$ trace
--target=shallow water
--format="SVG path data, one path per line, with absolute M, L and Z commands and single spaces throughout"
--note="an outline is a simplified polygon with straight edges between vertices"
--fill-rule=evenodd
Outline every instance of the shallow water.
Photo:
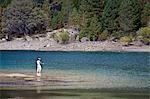
M 35 62 L 37 57 L 41 57 L 42 58 L 44 63 L 45 63 L 43 67 L 43 75 L 50 76 L 60 76 L 77 79 L 86 80 L 91 80 L 91 86 L 89 85 L 88 87 L 119 87 L 149 87 L 149 72 L 150 68 L 149 59 L 149 53 L 126 52 L 48 52 L 28 51 L 0 51 L 0 71 L 16 72 L 29 73 L 34 74 L 35 72 Z
M 109 99 L 123 99 L 148 99 L 149 97 L 147 91 L 142 94 L 136 93 L 130 92 L 132 93 L 121 93 L 117 92 L 112 94 L 106 90 L 105 94 L 100 91 L 95 92 L 91 92 L 87 91 L 83 93 L 79 93 L 76 90 L 71 93 L 66 92 L 66 90 L 62 91 L 68 95 L 62 93 L 58 91 L 51 93 L 51 91 L 42 91 L 42 94 L 34 93 L 37 89 L 40 90 L 46 89 L 44 90 L 54 89 L 98 89 L 107 88 L 105 89 L 115 88 L 116 90 L 133 89 L 136 91 L 136 89 L 149 89 L 149 85 L 150 81 L 149 74 L 150 67 L 149 58 L 149 53 L 143 52 L 137 53 L 139 52 L 57 52 L 23 51 L 0 51 L 0 72 L 9 73 L 22 73 L 26 74 L 35 75 L 35 62 L 37 57 L 41 57 L 44 63 L 43 68 L 41 81 L 37 83 L 36 81 L 27 81 L 17 80 L 17 82 L 11 82 L 11 84 L 15 88 L 21 88 L 15 85 L 19 83 L 23 89 L 25 88 L 27 90 L 31 88 L 26 87 L 32 85 L 33 88 L 31 92 L 36 96 L 40 96 L 43 98 L 37 97 L 40 99 L 47 99 L 49 96 L 52 99 Z M 5 93 L 5 90 L 8 94 L 9 97 L 13 93 L 17 93 L 19 92 L 11 90 L 10 93 L 7 89 L 7 87 L 11 85 L 6 83 L 8 82 L 0 82 L 1 89 L 1 93 Z M 30 98 L 29 94 L 22 94 L 25 90 L 21 90 L 20 96 L 17 94 L 13 97 L 21 97 Z M 7 96 L 7 94 L 2 94 L 3 97 Z M 34 85 L 37 88 L 34 92 Z M 1 88 L 4 87 L 4 91 L 3 88 Z

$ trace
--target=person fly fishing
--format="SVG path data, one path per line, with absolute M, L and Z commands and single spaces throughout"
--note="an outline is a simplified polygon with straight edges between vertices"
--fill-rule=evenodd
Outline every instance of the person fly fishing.
M 44 63 L 43 63 L 41 58 L 37 58 L 36 63 L 36 73 L 37 77 L 40 77 L 41 76 L 42 66 Z

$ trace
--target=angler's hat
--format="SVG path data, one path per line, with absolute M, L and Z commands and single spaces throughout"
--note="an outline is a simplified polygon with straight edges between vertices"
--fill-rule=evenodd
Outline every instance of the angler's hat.
M 41 60 L 40 56 L 39 58 L 36 59 Z

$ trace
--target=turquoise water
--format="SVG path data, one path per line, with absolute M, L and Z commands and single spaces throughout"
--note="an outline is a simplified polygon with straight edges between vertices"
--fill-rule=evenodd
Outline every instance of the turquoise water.
M 123 87 L 144 88 L 148 88 L 150 79 L 149 76 L 150 65 L 149 60 L 149 55 L 150 53 L 144 52 L 139 52 L 141 53 L 135 52 L 56 52 L 50 51 L 52 52 L 36 51 L 0 51 L 0 70 L 1 72 L 5 71 L 9 72 L 21 72 L 19 71 L 26 73 L 27 71 L 34 72 L 35 70 L 35 62 L 37 57 L 41 57 L 44 63 L 45 63 L 43 67 L 43 74 L 48 75 L 54 75 L 59 76 L 64 75 L 69 77 L 69 76 L 73 79 L 78 77 L 79 78 L 83 80 L 92 80 L 91 82 L 87 84 L 82 83 L 78 84 L 81 85 L 85 87 L 94 88 L 116 87 Z

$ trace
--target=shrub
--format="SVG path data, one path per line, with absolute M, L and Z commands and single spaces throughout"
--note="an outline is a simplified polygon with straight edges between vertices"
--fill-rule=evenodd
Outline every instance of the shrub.
M 145 27 L 141 28 L 138 32 L 138 39 L 140 39 L 144 44 L 149 45 L 150 43 L 150 27 Z
M 108 36 L 108 33 L 107 32 L 103 32 L 98 36 L 98 40 L 103 41 L 107 40 Z
M 150 37 L 150 27 L 145 27 L 141 28 L 138 32 L 139 33 L 138 36 L 146 37 Z
M 79 39 L 80 41 L 83 37 L 87 37 L 87 29 L 85 28 L 81 30 L 79 34 Z
M 69 33 L 67 32 L 61 32 L 63 33 L 59 33 L 61 34 L 59 35 L 61 39 L 63 44 L 66 44 L 69 40 Z
M 145 45 L 150 45 L 150 38 L 143 38 L 142 41 Z
M 59 32 L 61 33 L 56 33 L 54 36 L 54 40 L 58 42 L 56 43 L 60 43 L 65 44 L 69 41 L 69 33 L 67 32 Z
M 115 32 L 111 34 L 111 37 L 114 37 L 119 39 L 120 38 L 126 35 L 122 32 L 120 30 L 119 32 Z
M 133 40 L 132 36 L 123 36 L 125 37 L 121 37 L 120 40 L 123 45 L 128 46 Z

